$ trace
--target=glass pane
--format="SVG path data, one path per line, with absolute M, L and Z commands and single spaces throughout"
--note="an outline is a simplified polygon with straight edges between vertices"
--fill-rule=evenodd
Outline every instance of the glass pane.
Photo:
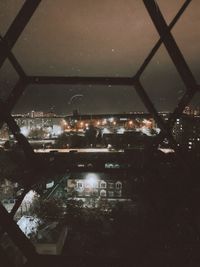
M 199 7 L 199 2 L 197 1 L 192 1 L 184 14 L 181 18 L 179 22 L 175 27 L 172 32 L 176 40 L 178 45 L 194 75 L 198 83 L 199 81 L 200 83 L 199 59 L 198 54 L 199 56 L 200 40 L 199 24 L 200 20 Z
M 129 0 L 125 2 L 112 0 L 113 1 L 101 1 L 94 4 L 93 1 L 68 1 L 62 0 L 56 1 L 51 0 L 49 1 L 42 1 L 31 20 L 19 39 L 14 49 L 14 52 L 29 74 L 79 76 L 133 76 L 158 37 L 150 18 L 146 11 L 142 1 L 133 1 Z
M 10 136 L 10 134 L 7 124 L 3 124 L 0 130 L 0 145 L 3 146 L 5 145 L 5 142 L 9 140 Z
M 2 253 L 3 251 L 3 255 L 1 255 L 1 262 L 3 265 L 4 266 L 13 266 L 17 267 L 21 266 L 27 262 L 27 260 L 22 251 L 16 246 L 12 240 L 12 239 L 13 238 L 6 233 L 0 236 L 0 242 L 1 250 L 4 250 L 0 252 Z
M 190 115 L 199 116 L 200 114 L 199 110 L 200 108 L 200 94 L 198 91 L 194 96 L 190 102 L 190 103 L 187 104 L 187 108 L 185 109 L 184 113 Z
M 19 77 L 18 75 L 11 64 L 7 59 L 0 70 L 0 99 L 5 100 L 6 100 L 13 88 L 17 82 Z
M 17 14 L 21 8 L 24 2 L 23 0 L 1 0 L 0 3 L 0 32 L 3 36 L 6 33 L 9 27 Z
M 183 112 L 182 116 L 176 119 L 175 126 L 174 124 L 173 132 L 175 139 L 176 139 L 179 146 L 186 151 L 198 153 L 200 150 L 200 103 L 200 97 L 199 93 L 197 93 L 190 103 L 188 103 Z
M 5 152 L 4 153 L 3 155 L 2 151 L 0 156 L 1 158 L 1 167 L 0 194 L 0 199 L 2 204 L 6 209 L 9 212 L 11 212 L 16 200 L 16 194 L 18 189 L 18 185 L 15 181 L 10 179 L 11 176 L 13 179 L 14 173 L 14 172 L 17 168 L 17 166 Z
M 183 83 L 164 46 L 162 45 L 144 72 L 141 78 L 142 83 L 145 89 L 158 111 L 168 113 L 172 112 L 177 105 L 183 95 L 185 91 L 185 88 Z
M 92 86 L 48 85 L 32 85 L 28 86 L 18 102 L 14 110 L 14 113 L 19 113 L 23 114 L 28 113 L 33 110 L 37 111 L 41 111 L 45 113 L 53 112 L 57 115 L 68 115 L 73 113 L 73 110 L 77 109 L 80 114 L 112 114 L 119 113 L 142 112 L 146 111 L 143 104 L 137 95 L 133 87 L 109 86 Z
M 184 3 L 186 1 L 182 0 L 175 0 L 177 1 L 171 0 L 166 1 L 164 0 L 158 0 L 156 1 L 164 17 L 167 22 L 167 24 L 169 24 L 175 16 L 181 7 Z
M 104 87 L 100 86 L 92 87 L 82 87 L 72 86 L 67 90 L 66 86 L 42 86 L 37 85 L 28 87 L 19 101 L 16 106 L 13 114 L 23 134 L 28 138 L 35 149 L 40 148 L 46 148 L 51 149 L 56 148 L 65 149 L 69 149 L 74 147 L 79 148 L 124 148 L 145 146 L 160 131 L 152 116 L 147 113 L 143 104 L 132 87 L 121 88 L 117 86 L 113 87 L 112 86 Z

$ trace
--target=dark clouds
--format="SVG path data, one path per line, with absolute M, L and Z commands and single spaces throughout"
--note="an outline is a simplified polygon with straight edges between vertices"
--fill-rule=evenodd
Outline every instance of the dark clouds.
M 100 1 L 88 0 L 83 1 L 79 0 L 68 1 L 64 0 L 43 0 L 12 51 L 24 67 L 28 74 L 79 76 L 133 76 L 147 55 L 157 39 L 158 35 L 144 7 L 142 0 L 104 0 Z M 29 109 L 45 109 L 54 104 L 58 112 L 68 112 L 72 107 L 66 107 L 67 98 L 78 92 L 85 95 L 80 103 L 82 112 L 127 112 L 137 110 L 144 110 L 144 105 L 140 101 L 132 88 L 118 87 L 92 87 L 90 92 L 87 87 L 53 86 L 43 86 L 39 88 L 29 87 L 24 96 L 19 103 L 15 110 L 23 111 Z M 143 75 L 142 80 L 148 93 L 159 110 L 171 110 L 177 103 L 184 89 L 179 77 L 164 48 L 158 53 Z M 199 0 L 193 0 L 190 6 L 173 30 L 174 35 L 197 79 L 200 79 L 198 56 L 200 45 L 200 37 L 198 29 L 200 22 L 199 8 L 200 4 Z M 23 2 L 18 0 L 1 0 L 0 4 L 1 10 L 0 18 L 2 22 L 0 29 L 4 34 L 13 16 Z M 180 0 L 159 0 L 158 2 L 166 19 L 169 23 L 184 1 Z M 39 89 L 43 90 L 41 94 Z

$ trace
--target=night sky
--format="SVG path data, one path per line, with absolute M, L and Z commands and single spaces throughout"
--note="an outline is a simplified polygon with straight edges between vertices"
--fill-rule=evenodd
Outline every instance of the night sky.
M 15 46 L 13 52 L 27 73 L 34 75 L 89 76 L 111 76 L 115 77 L 126 76 L 133 76 L 157 40 L 158 35 L 145 8 L 142 0 L 49 0 L 43 0 L 34 14 Z M 145 111 L 144 106 L 132 87 L 112 86 L 73 86 L 43 85 L 41 86 L 29 86 L 15 108 L 14 112 L 27 112 L 31 110 L 41 110 L 46 111 L 53 110 L 58 113 L 69 113 L 77 107 L 82 113 L 116 113 L 136 111 Z M 144 73 L 141 80 L 146 90 L 159 111 L 172 111 L 184 92 L 185 88 L 163 45 Z M 200 81 L 200 62 L 199 58 L 200 46 L 200 0 L 193 0 L 184 14 L 175 27 L 172 32 L 177 42 L 197 80 Z M 0 31 L 3 36 L 14 18 L 24 1 L 19 0 L 0 0 Z M 0 96 L 4 99 L 10 91 L 18 78 L 15 72 L 7 61 L 0 71 Z M 159 0 L 158 3 L 168 23 L 171 21 L 184 1 L 180 0 Z M 75 93 L 83 96 L 70 103 L 70 99 Z M 195 107 L 200 104 L 198 96 L 192 103 Z

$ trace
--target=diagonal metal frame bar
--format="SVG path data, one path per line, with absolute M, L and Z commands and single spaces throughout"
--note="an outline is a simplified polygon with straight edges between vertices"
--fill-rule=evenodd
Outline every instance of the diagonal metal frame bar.
M 16 42 L 29 21 L 41 1 L 42 0 L 30 0 L 25 2 L 21 9 L 14 20 L 3 39 L 1 36 L 0 55 L 0 69 L 7 58 L 8 58 L 19 75 L 20 76 L 20 80 L 14 88 L 11 93 L 8 99 L 7 103 L 8 110 L 2 102 L 0 106 L 1 112 L 0 124 L 2 127 L 2 122 L 5 121 L 8 125 L 13 134 L 23 149 L 26 155 L 30 161 L 34 159 L 34 152 L 31 146 L 25 137 L 21 134 L 18 126 L 15 121 L 10 114 L 11 111 L 18 98 L 21 94 L 25 87 L 22 81 L 23 79 L 26 80 L 26 76 L 21 66 L 18 62 L 14 56 L 11 51 Z
M 175 109 L 174 111 L 170 116 L 167 123 L 166 123 L 169 128 L 172 129 L 175 123 L 176 119 L 180 117 L 186 105 L 191 101 L 195 94 L 194 91 L 189 91 L 188 89 L 184 95 L 180 101 L 179 101 L 178 105 Z M 157 146 L 165 137 L 166 136 L 162 133 L 164 132 L 160 132 L 157 137 L 157 140 L 155 140 L 155 145 Z
M 1 49 L 0 53 L 0 69 L 1 67 L 8 56 L 9 53 L 12 49 L 22 32 L 28 23 L 33 14 L 38 6 L 40 4 L 41 0 L 30 0 L 26 1 L 19 12 L 11 25 L 8 30 L 4 37 L 4 39 L 5 43 L 8 45 L 8 49 L 5 54 Z
M 154 0 L 149 1 L 143 0 L 146 7 L 158 32 L 168 52 L 168 53 L 172 60 L 179 74 L 187 89 L 186 93 L 184 95 L 178 104 L 177 108 L 175 109 L 173 113 L 170 117 L 168 123 L 167 121 L 168 127 L 172 129 L 176 119 L 181 114 L 185 107 L 190 101 L 199 88 L 198 87 L 195 79 L 181 52 L 172 35 L 169 28 L 166 23 L 158 6 Z M 161 132 L 158 137 L 159 143 L 164 137 L 163 133 Z
M 159 36 L 161 37 L 160 38 L 152 49 L 151 51 L 140 67 L 138 71 L 135 76 L 135 78 L 139 80 L 140 77 L 154 56 L 160 47 L 163 42 L 163 36 L 168 33 L 167 32 L 172 30 L 172 29 L 184 12 L 188 6 L 191 2 L 191 0 L 186 0 L 172 21 L 167 28 L 168 31 L 164 34 Z M 170 142 L 173 146 L 173 147 L 177 149 L 177 144 L 174 138 L 171 133 L 170 128 L 172 120 L 171 118 L 166 124 L 163 120 L 162 120 L 157 111 L 153 105 L 151 100 L 149 99 L 148 100 L 150 109 L 148 108 L 149 111 L 152 110 L 150 113 L 154 114 L 154 117 L 158 124 L 161 129 L 161 133 L 158 135 L 154 145 L 158 145 L 166 136 L 170 141 Z M 142 95 L 146 95 L 144 99 L 146 98 L 146 96 L 149 98 L 141 84 L 140 81 L 138 84 L 140 88 L 141 89 L 136 92 L 142 96 L 140 97 L 143 102 L 143 98 Z M 173 112 L 174 116 L 176 116 L 176 112 L 179 112 L 180 108 L 176 111 Z M 183 101 L 183 103 L 177 107 L 181 106 L 183 107 L 186 101 Z M 186 96 L 185 99 L 189 99 Z M 140 90 L 143 92 L 141 94 Z
M 0 257 L 2 266 L 7 267 L 15 267 L 17 266 L 13 263 L 12 262 L 8 254 L 7 256 L 6 253 L 0 244 Z
M 131 85 L 133 81 L 129 78 L 123 78 L 101 77 L 61 77 L 35 76 L 36 77 L 32 76 L 28 77 L 28 83 L 39 84 L 89 84 L 118 85 Z M 135 88 L 141 88 L 142 92 L 140 92 L 136 89 L 136 90 L 140 97 L 143 103 L 145 99 L 145 105 L 149 111 L 149 112 L 153 114 L 161 129 L 166 131 L 166 126 L 163 124 L 166 124 L 161 118 L 158 114 L 157 110 L 156 110 L 148 96 L 145 92 L 143 87 L 142 90 L 141 87 L 141 82 L 137 82 Z M 135 77 L 139 78 L 137 77 L 142 73 L 157 51 L 162 43 L 162 38 L 160 38 L 154 47 L 151 52 L 142 65 L 138 72 L 137 72 Z M 172 21 L 169 26 L 170 31 L 171 30 L 183 13 L 191 1 L 192 0 L 187 0 L 180 9 L 177 14 Z M 174 144 L 175 143 L 172 136 L 169 134 L 171 141 L 172 139 Z M 153 111 L 152 109 L 153 106 Z M 145 97 L 144 96 L 145 93 Z
M 24 199 L 26 195 L 30 190 L 27 186 L 22 193 L 17 199 L 10 213 L 11 216 L 14 217 L 17 211 L 20 207 L 22 203 L 22 202 Z
M 35 155 L 34 151 L 32 147 L 23 134 L 21 134 L 19 126 L 17 124 L 14 119 L 11 115 L 10 116 L 9 114 L 5 120 L 6 124 L 7 123 L 15 138 L 18 142 L 19 144 L 22 148 L 24 152 L 27 157 L 27 158 L 32 164 L 33 165 L 35 161 Z
M 8 57 L 7 57 L 10 62 L 17 73 L 18 73 L 19 77 L 24 78 L 26 75 L 22 67 L 12 52 L 9 50 L 7 45 L 1 35 L 0 38 L 0 51 L 4 52 L 3 53 L 8 55 Z
M 167 125 L 158 113 L 158 112 L 154 106 L 148 95 L 145 91 L 145 90 L 139 80 L 138 81 L 134 83 L 136 84 L 134 86 L 136 90 L 137 93 L 143 102 L 148 111 L 152 114 L 155 120 L 158 124 L 160 128 L 162 133 L 169 139 L 170 143 L 174 149 L 177 149 L 177 144 L 174 138 L 171 134 L 170 130 Z
M 13 90 L 11 94 L 6 101 L 8 105 L 10 111 L 11 111 L 24 89 L 26 85 L 30 83 L 39 84 L 83 84 L 87 85 L 87 84 L 118 85 L 136 85 L 134 86 L 142 101 L 145 105 L 150 113 L 152 114 L 162 130 L 166 134 L 170 135 L 169 130 L 166 124 L 158 114 L 157 110 L 156 110 L 141 84 L 138 79 L 136 83 L 133 78 L 123 78 L 101 77 L 58 77 L 38 76 L 40 77 L 34 76 L 29 77 L 25 77 L 26 82 L 22 81 L 24 80 L 19 81 L 15 88 Z M 186 8 L 191 1 L 186 1 L 175 17 L 171 23 L 169 27 L 172 28 L 175 24 Z M 16 26 L 15 24 L 18 18 L 20 22 L 20 14 L 22 14 L 25 9 L 25 4 L 13 23 L 10 28 L 15 28 Z M 153 50 L 155 54 L 155 47 L 157 50 L 162 42 L 162 36 Z M 150 55 L 141 67 L 144 68 L 144 64 L 149 64 L 146 62 L 154 56 L 151 52 Z M 13 120 L 9 117 L 9 125 L 14 128 L 16 129 L 16 125 L 14 127 Z M 24 143 L 20 137 L 19 139 L 20 133 L 16 136 L 21 144 L 24 145 Z M 9 36 L 9 31 L 5 37 L 5 38 Z M 31 18 L 26 17 L 26 20 L 29 20 Z M 15 38 L 13 38 L 13 46 L 14 44 L 14 39 L 18 40 Z M 12 29 L 10 29 L 10 32 L 12 32 Z M 16 130 L 15 133 L 19 133 Z M 9 56 L 9 52 L 7 50 L 8 54 Z M 18 33 L 20 36 L 19 30 Z M 36 5 L 35 8 L 36 10 Z
M 23 253 L 28 259 L 37 260 L 37 254 L 33 245 L 28 239 L 25 235 L 20 229 L 17 225 L 16 223 L 11 216 L 6 210 L 0 202 L 0 211 L 1 225 L 4 231 L 8 233 L 12 240 L 16 245 Z
M 194 90 L 189 91 L 188 89 L 179 102 L 177 106 L 174 111 L 169 118 L 169 120 L 168 125 L 172 128 L 174 125 L 176 119 L 181 115 L 184 110 L 185 106 L 190 102 L 196 93 L 196 92 L 192 91 Z
M 146 58 L 143 63 L 140 67 L 135 76 L 138 78 L 140 78 L 140 77 L 150 62 L 153 58 L 160 47 L 162 45 L 163 41 L 163 37 L 161 36 L 160 38 L 154 46 L 149 54 Z M 185 11 L 187 7 L 188 7 L 192 0 L 186 0 L 185 2 L 180 9 L 174 18 L 171 22 L 168 27 L 168 31 L 171 31 L 178 21 Z
M 25 155 L 27 156 L 30 161 L 35 161 L 35 154 L 32 147 L 28 141 L 24 136 L 25 135 L 21 134 L 20 129 L 13 117 L 10 114 L 7 110 L 4 104 L 2 103 L 0 103 L 0 108 L 1 120 L 6 122 L 8 126 L 12 132 L 14 136 L 18 142 L 21 146 L 24 151 Z
M 197 89 L 197 85 L 194 77 L 181 52 L 174 38 L 171 33 L 169 28 L 158 6 L 155 1 L 156 0 L 143 0 L 143 1 L 150 16 L 167 50 L 169 55 L 173 62 L 185 85 L 188 90 L 192 90 L 196 91 Z
M 17 102 L 21 96 L 25 89 L 27 84 L 26 79 L 26 78 L 24 79 L 19 79 L 15 86 L 14 87 L 12 91 L 8 97 L 5 102 L 5 107 L 6 105 L 7 112 L 11 112 Z
M 134 78 L 123 78 L 101 77 L 57 77 L 39 76 L 26 77 L 22 69 L 20 69 L 22 75 L 28 83 L 41 84 L 82 84 L 89 85 L 87 84 L 118 85 L 133 85 L 134 81 Z M 14 46 L 15 43 L 18 38 L 31 17 L 40 1 L 35 1 L 35 4 L 30 6 L 24 5 L 18 14 L 8 31 L 4 38 L 8 40 L 10 35 L 12 37 L 9 43 L 10 47 Z M 138 80 L 134 87 L 145 105 L 150 113 L 152 113 L 155 119 L 158 123 L 160 127 L 165 134 L 170 135 L 169 130 L 166 124 L 158 114 L 157 110 L 156 110 L 141 84 Z M 163 41 L 163 36 L 171 30 L 182 14 L 191 1 L 192 0 L 187 0 L 183 5 L 169 26 L 169 28 L 166 24 L 166 29 L 160 34 L 161 38 L 156 44 L 136 75 L 136 77 L 143 71 L 148 64 Z M 25 87 L 21 86 L 20 81 L 12 92 L 8 99 L 7 98 L 7 103 L 10 108 L 8 109 L 11 111 Z M 24 19 L 22 15 L 27 12 L 29 9 L 28 17 L 27 15 Z M 9 49 L 5 49 L 9 57 L 11 53 Z M 21 25 L 21 26 L 16 33 L 16 25 Z M 13 55 L 11 55 L 14 60 L 16 64 L 16 60 Z M 156 6 L 156 10 L 159 7 L 153 1 Z M 22 139 L 17 135 L 18 140 Z M 21 145 L 25 142 L 20 141 Z M 141 92 L 137 89 L 140 88 Z M 185 102 L 183 101 L 183 107 Z M 144 4 L 146 1 L 144 0 Z M 8 121 L 11 122 L 11 120 Z
M 11 51 L 16 42 L 26 26 L 41 1 L 42 0 L 30 0 L 25 2 L 21 9 L 12 23 L 4 37 L 0 39 L 0 69 L 7 58 L 8 58 L 20 77 L 20 79 L 16 85 L 13 89 L 6 102 L 6 106 L 2 101 L 0 104 L 1 113 L 0 122 L 0 126 L 2 127 L 3 122 L 6 122 L 18 142 L 21 146 L 29 160 L 29 162 L 35 161 L 34 152 L 31 146 L 28 141 L 20 132 L 20 130 L 17 124 L 10 114 L 11 111 L 25 87 L 26 74 L 17 60 Z
M 4 122 L 6 122 L 10 128 L 14 135 L 15 132 L 15 138 L 16 136 L 18 142 L 22 145 L 24 145 L 22 148 L 27 156 L 30 155 L 31 155 L 30 161 L 32 160 L 34 151 L 33 150 L 27 139 L 25 137 L 23 137 L 17 124 L 14 119 L 10 114 L 15 104 L 21 95 L 21 94 L 25 88 L 25 84 L 23 80 L 20 79 L 13 89 L 6 102 L 5 103 L 1 102 L 0 105 L 1 114 L 0 119 L 0 128 L 2 127 Z
M 58 77 L 38 76 L 40 77 L 35 76 L 25 77 L 24 74 L 26 73 L 22 73 L 23 77 L 24 75 L 25 80 L 28 80 L 28 85 L 29 83 L 40 84 L 82 84 L 86 85 L 91 84 L 112 85 L 132 85 L 133 83 L 133 78 L 123 78 L 101 77 Z M 138 74 L 139 73 L 140 73 L 148 64 L 154 55 L 155 53 L 162 43 L 162 38 L 160 38 L 160 39 L 152 50 L 151 52 L 141 67 L 139 71 L 136 75 L 137 78 Z M 191 1 L 192 0 L 187 0 L 183 5 L 169 26 L 170 29 L 174 26 L 187 7 Z M 12 99 L 15 99 L 12 104 L 9 105 L 10 106 L 10 110 L 11 110 L 17 101 L 16 101 L 22 92 L 25 88 L 21 89 L 23 90 L 14 90 L 15 92 L 14 94 L 12 91 Z M 156 111 L 154 107 L 154 118 L 155 116 L 155 112 L 157 112 L 156 121 L 159 117 L 159 126 L 161 122 L 157 111 Z M 25 9 L 25 6 L 23 6 L 17 17 L 21 17 L 20 16 L 20 12 L 21 14 L 23 13 L 23 9 Z M 10 28 L 16 23 L 17 19 L 18 18 L 16 18 Z M 139 95 L 143 102 L 144 99 L 141 96 L 142 96 L 144 92 L 143 93 Z M 7 103 L 9 104 L 10 102 L 11 97 L 9 97 Z M 18 93 L 18 97 L 15 97 L 17 92 Z M 147 102 L 151 102 L 150 98 Z M 7 31 L 7 36 L 10 34 Z M 164 121 L 163 120 L 162 125 L 163 126 Z M 27 18 L 29 20 L 30 18 L 31 17 Z M 139 82 L 140 86 L 142 85 Z M 9 52 L 8 50 L 8 54 L 9 56 Z M 13 89 L 16 89 L 18 86 L 15 88 Z M 138 87 L 137 84 L 136 87 Z M 13 44 L 14 46 L 14 41 Z
M 163 140 L 166 136 L 175 149 L 177 149 L 177 144 L 174 138 L 171 133 L 170 128 L 172 120 L 171 118 L 167 123 L 163 121 L 163 120 L 159 115 L 152 102 L 146 93 L 140 82 L 137 83 L 139 84 L 135 87 L 139 89 L 140 90 L 137 90 L 138 95 L 139 95 L 143 102 L 145 100 L 146 105 L 145 105 L 151 114 L 154 114 L 154 117 L 158 124 L 161 129 L 161 133 L 157 136 L 157 141 L 156 139 L 155 145 L 157 145 L 162 141 L 161 139 L 161 135 Z M 140 77 L 154 56 L 160 47 L 163 42 L 163 38 L 166 33 L 167 34 L 172 29 L 178 20 L 182 15 L 188 6 L 191 2 L 191 0 L 187 0 L 182 6 L 172 21 L 167 28 L 167 33 L 166 31 L 164 35 L 160 35 L 160 38 L 152 49 L 151 51 L 139 69 L 135 76 L 135 78 L 139 80 Z M 180 105 L 177 107 L 181 106 L 183 107 L 185 103 L 188 99 L 189 98 L 185 97 L 185 101 Z M 174 116 L 176 116 L 175 110 L 174 112 Z M 180 108 L 176 111 L 177 113 L 180 109 Z

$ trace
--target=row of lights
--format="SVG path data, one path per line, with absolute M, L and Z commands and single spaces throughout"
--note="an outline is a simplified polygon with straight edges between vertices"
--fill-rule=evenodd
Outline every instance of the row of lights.
M 97 125 L 95 126 L 106 125 L 108 122 L 113 123 L 111 124 L 115 126 L 118 123 L 113 119 L 115 118 L 111 118 L 107 119 L 103 119 L 102 121 L 97 121 L 95 124 Z M 79 128 L 89 127 L 89 123 L 86 122 L 86 123 L 82 121 L 78 122 L 78 120 L 73 121 L 76 123 L 78 123 Z M 133 127 L 134 126 L 134 122 L 133 120 L 129 120 L 127 123 L 129 127 Z M 68 123 L 64 120 L 63 121 L 63 125 L 68 129 L 70 129 L 71 128 Z M 149 125 L 153 122 L 145 120 L 144 123 Z
M 102 123 L 101 121 L 97 121 L 96 124 L 96 126 L 104 125 L 107 124 L 107 119 L 103 119 Z M 80 127 L 88 127 L 89 125 L 89 123 L 85 123 L 82 121 L 79 123 Z M 128 123 L 130 127 L 131 126 L 134 124 L 132 120 L 131 119 Z M 110 121 L 108 122 L 110 122 L 114 125 L 115 125 L 118 123 L 114 120 Z M 77 123 L 77 121 L 74 122 Z

